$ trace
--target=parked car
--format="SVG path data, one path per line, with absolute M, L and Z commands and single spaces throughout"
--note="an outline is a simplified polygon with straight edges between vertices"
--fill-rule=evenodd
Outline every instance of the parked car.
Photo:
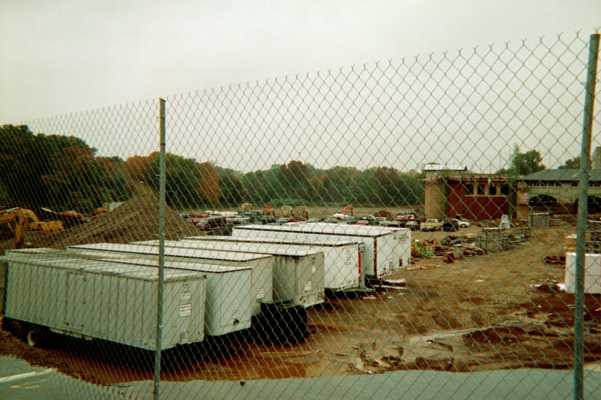
M 365 215 L 367 216 L 361 216 L 356 218 L 356 219 L 353 224 L 364 225 L 378 225 L 379 221 L 374 216 L 370 215 Z
M 446 232 L 453 232 L 459 230 L 459 224 L 457 219 L 448 219 L 446 220 L 445 220 L 442 226 L 442 230 Z
M 379 221 L 379 225 L 389 227 L 402 227 L 406 225 L 404 224 L 402 224 L 401 221 L 394 220 L 392 221 L 384 220 L 386 221 Z
M 446 222 L 448 221 L 453 223 L 458 228 L 467 228 L 471 226 L 471 224 L 469 221 L 461 219 L 462 218 L 449 218 L 444 221 Z
M 402 226 L 409 227 L 406 225 L 410 222 L 416 222 L 417 218 L 415 214 L 413 213 L 400 213 L 395 216 L 394 220 L 398 222 L 400 226 Z
M 420 223 L 417 221 L 407 221 L 404 225 L 404 227 L 409 229 L 413 231 L 419 230 L 420 226 Z
M 442 229 L 444 224 L 437 219 L 432 219 L 430 218 L 420 224 L 420 230 L 423 231 L 437 231 Z
M 471 225 L 470 221 L 464 220 L 458 218 L 456 219 L 459 228 L 469 228 Z

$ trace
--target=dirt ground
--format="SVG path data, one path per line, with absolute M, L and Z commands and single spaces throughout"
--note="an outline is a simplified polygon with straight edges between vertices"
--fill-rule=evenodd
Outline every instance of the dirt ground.
M 239 380 L 266 378 L 309 377 L 380 373 L 392 370 L 413 369 L 433 369 L 459 372 L 511 368 L 569 368 L 572 363 L 572 332 L 574 296 L 556 290 L 554 283 L 563 281 L 564 266 L 545 264 L 543 260 L 546 255 L 561 255 L 565 234 L 575 231 L 572 225 L 534 230 L 529 241 L 508 251 L 467 258 L 445 265 L 440 257 L 416 259 L 410 267 L 396 274 L 394 278 L 406 278 L 407 287 L 354 295 L 330 297 L 326 304 L 310 309 L 310 337 L 301 344 L 287 346 L 258 343 L 251 331 L 164 353 L 164 380 L 204 379 Z M 63 338 L 48 349 L 32 349 L 5 331 L 0 331 L 0 354 L 13 354 L 34 364 L 54 367 L 70 375 L 98 383 L 111 383 L 152 378 L 152 355 L 103 342 L 92 342 Z M 585 322 L 586 336 L 585 353 L 587 362 L 601 361 L 601 296 L 588 295 Z M 433 238 L 444 233 L 416 233 L 417 238 Z M 474 226 L 468 232 L 478 232 Z

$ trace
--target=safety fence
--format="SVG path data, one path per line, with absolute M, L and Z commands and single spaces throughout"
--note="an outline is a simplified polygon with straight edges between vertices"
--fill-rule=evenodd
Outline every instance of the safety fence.
M 0 208 L 2 317 L 0 364 L 11 356 L 48 369 L 45 382 L 69 398 L 317 398 L 344 399 L 409 398 L 595 398 L 601 387 L 601 154 L 599 97 L 595 98 L 599 35 L 580 32 L 242 83 L 0 127 Z

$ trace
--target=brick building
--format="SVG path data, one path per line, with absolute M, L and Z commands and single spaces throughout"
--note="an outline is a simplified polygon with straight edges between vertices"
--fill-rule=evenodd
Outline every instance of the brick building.
M 474 220 L 495 219 L 501 218 L 502 214 L 511 214 L 511 200 L 513 193 L 512 187 L 509 182 L 508 177 L 494 174 L 482 174 L 470 172 L 465 169 L 450 169 L 434 168 L 430 167 L 424 168 L 425 177 L 424 181 L 425 189 L 425 213 L 427 218 L 435 218 L 439 219 L 461 217 Z

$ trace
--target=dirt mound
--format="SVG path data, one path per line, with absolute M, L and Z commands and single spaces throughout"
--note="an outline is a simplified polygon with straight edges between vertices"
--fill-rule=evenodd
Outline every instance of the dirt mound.
M 133 197 L 111 212 L 98 216 L 90 222 L 68 229 L 63 232 L 49 236 L 31 235 L 27 239 L 34 247 L 46 247 L 63 248 L 69 245 L 103 242 L 118 243 L 125 243 L 136 241 L 158 239 L 159 229 L 159 212 L 158 197 L 150 188 L 138 187 Z M 176 211 L 167 206 L 166 213 L 166 239 L 175 240 L 188 236 L 203 234 L 198 228 L 182 219 Z

